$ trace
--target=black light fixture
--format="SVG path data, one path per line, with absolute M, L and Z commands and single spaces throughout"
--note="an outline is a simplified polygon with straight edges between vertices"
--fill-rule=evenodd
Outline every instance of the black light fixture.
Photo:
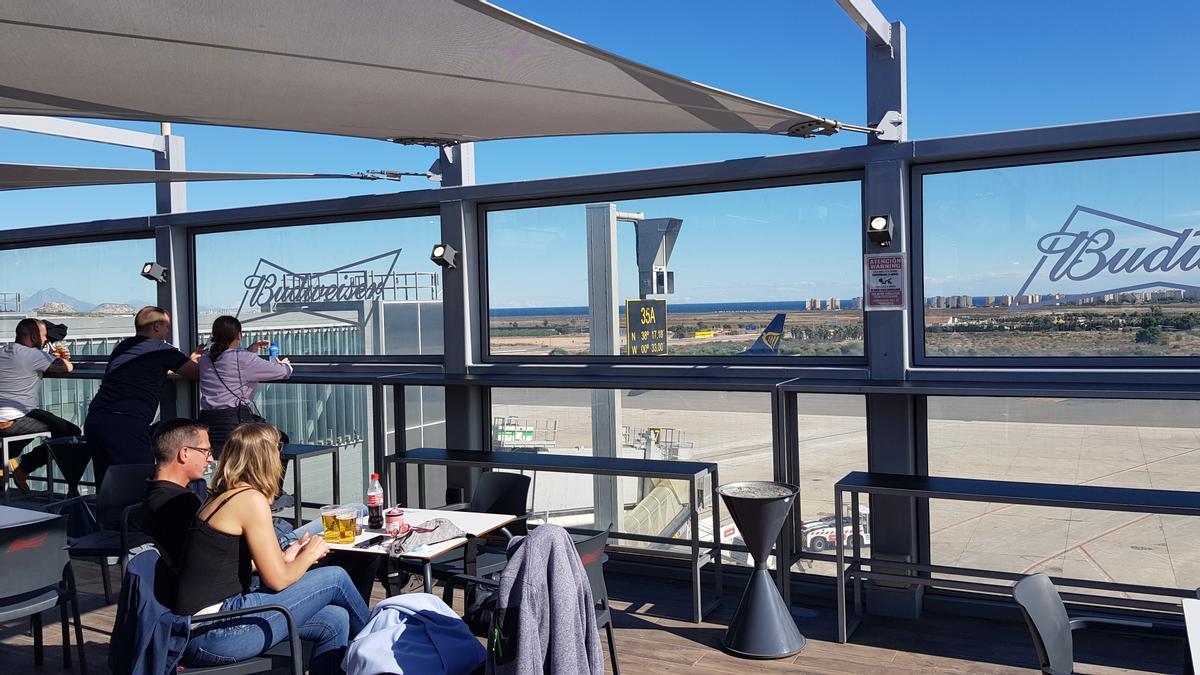
M 876 215 L 868 218 L 866 232 L 869 241 L 883 247 L 887 247 L 891 245 L 893 226 L 890 216 L 884 215 Z
M 436 264 L 442 267 L 451 269 L 455 268 L 455 258 L 457 251 L 448 244 L 440 243 L 433 247 L 430 259 Z
M 167 283 L 169 269 L 155 262 L 146 262 L 141 271 L 141 276 L 149 280 L 159 283 Z

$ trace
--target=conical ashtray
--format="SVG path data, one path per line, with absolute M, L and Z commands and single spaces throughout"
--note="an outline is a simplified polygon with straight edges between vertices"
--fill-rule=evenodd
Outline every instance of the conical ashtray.
M 805 639 L 800 633 L 767 568 L 767 558 L 799 491 L 797 486 L 771 481 L 748 481 L 723 485 L 718 489 L 754 560 L 754 570 L 722 644 L 729 653 L 747 658 L 774 659 L 795 655 L 805 646 Z M 778 564 L 787 564 L 784 556 Z

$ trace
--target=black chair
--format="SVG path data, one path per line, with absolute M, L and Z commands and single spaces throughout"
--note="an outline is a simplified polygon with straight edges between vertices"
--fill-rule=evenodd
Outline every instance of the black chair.
M 1144 633 L 1155 626 L 1149 622 L 1100 617 L 1084 617 L 1070 618 L 1060 596 L 1049 577 L 1043 573 L 1023 577 L 1013 588 L 1013 596 L 1021 608 L 1033 641 L 1042 672 L 1054 675 L 1066 675 L 1073 672 L 1073 631 L 1103 625 L 1118 627 Z
M 470 502 L 445 505 L 441 510 L 456 510 L 483 513 L 512 515 L 519 518 L 504 529 L 506 537 L 525 534 L 527 530 L 528 511 L 527 507 L 530 477 L 521 474 L 501 472 L 486 472 L 481 475 Z M 466 558 L 469 546 L 474 555 L 475 566 L 474 575 L 483 577 L 501 572 L 508 561 L 503 547 L 483 545 L 473 542 L 433 559 L 432 576 L 444 583 L 443 600 L 450 605 L 455 578 L 466 574 Z M 401 569 L 411 573 L 422 574 L 421 566 L 401 560 L 395 564 Z
M 582 563 L 587 574 L 595 606 L 597 628 L 605 628 L 613 674 L 619 675 L 619 666 L 617 657 L 611 611 L 603 571 L 603 565 L 608 559 L 606 547 L 611 525 L 600 532 L 582 539 L 573 538 Z
M 67 521 L 58 517 L 0 530 L 0 596 L 0 623 L 29 617 L 34 641 L 34 665 L 43 663 L 42 612 L 56 606 L 60 608 L 64 667 L 71 668 L 68 604 L 73 615 L 81 674 L 87 671 L 78 597 L 67 551 Z
M 117 557 L 123 570 L 131 549 L 151 542 L 150 538 L 141 531 L 141 512 L 148 493 L 147 479 L 153 476 L 155 465 L 110 465 L 96 499 L 96 516 L 100 527 L 98 531 L 70 540 L 69 550 L 71 558 L 97 558 L 100 562 L 105 601 L 111 604 L 113 600 L 108 567 L 108 558 Z
M 593 535 L 580 536 L 572 535 L 572 539 L 588 578 L 593 599 L 597 628 L 605 628 L 613 675 L 619 675 L 619 664 L 616 650 L 612 614 L 603 573 L 603 565 L 608 559 L 606 547 L 611 525 L 600 532 Z M 489 662 L 496 656 L 495 629 L 497 614 L 493 602 L 488 611 L 487 624 L 482 637 L 486 637 L 488 641 L 487 649 Z M 499 580 L 475 576 L 462 575 L 458 580 L 492 590 L 499 589 Z M 485 672 L 485 667 L 476 672 Z
M 246 675 L 278 671 L 286 663 L 287 670 L 293 675 L 304 675 L 306 658 L 305 646 L 301 643 L 295 620 L 285 607 L 278 605 L 264 605 L 240 610 L 222 611 L 191 618 L 189 623 L 193 628 L 199 624 L 253 614 L 272 612 L 278 612 L 284 616 L 287 626 L 287 638 L 259 656 L 235 663 L 216 666 L 186 666 L 183 671 L 189 674 L 224 675 Z M 131 588 L 132 577 L 137 577 L 139 587 L 161 589 L 165 584 L 156 584 L 155 577 L 162 566 L 158 564 L 159 554 L 152 546 L 137 555 L 151 555 L 150 564 L 126 566 L 123 589 Z M 114 633 L 129 623 L 123 615 L 125 602 L 121 603 L 114 626 Z M 114 666 L 110 656 L 110 668 Z

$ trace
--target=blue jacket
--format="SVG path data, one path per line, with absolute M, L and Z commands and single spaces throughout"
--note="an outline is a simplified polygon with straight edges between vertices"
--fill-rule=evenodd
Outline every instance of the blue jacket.
M 124 576 L 109 651 L 109 668 L 115 675 L 173 675 L 190 635 L 190 617 L 176 615 L 157 599 L 154 592 L 157 572 L 161 569 L 159 551 L 149 548 L 129 558 Z
M 472 672 L 482 664 L 486 656 L 486 650 L 471 633 L 464 622 L 439 598 L 425 593 L 410 593 L 385 599 L 378 604 L 366 626 L 350 644 L 341 666 L 348 673 L 390 673 L 424 675 L 458 675 Z

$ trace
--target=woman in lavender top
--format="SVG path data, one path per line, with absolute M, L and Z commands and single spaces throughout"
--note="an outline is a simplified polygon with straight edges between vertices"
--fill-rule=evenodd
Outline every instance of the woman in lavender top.
M 200 421 L 208 425 L 214 455 L 218 456 L 229 434 L 238 424 L 261 420 L 252 410 L 252 401 L 258 384 L 263 381 L 287 379 L 292 373 L 292 366 L 286 357 L 274 362 L 260 358 L 256 352 L 269 344 L 269 340 L 256 342 L 247 349 L 241 347 L 242 327 L 238 319 L 230 316 L 220 316 L 213 322 L 212 343 L 202 356 L 199 364 L 201 403 Z

